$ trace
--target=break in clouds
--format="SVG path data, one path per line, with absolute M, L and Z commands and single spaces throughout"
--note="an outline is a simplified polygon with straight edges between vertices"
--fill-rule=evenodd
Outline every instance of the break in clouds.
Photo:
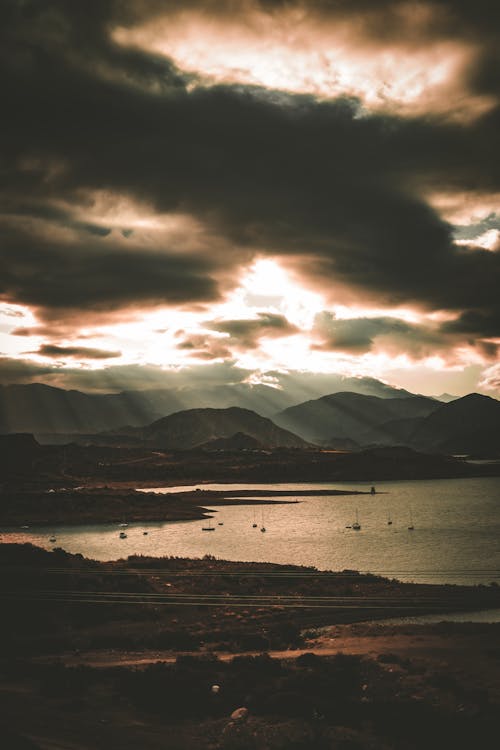
M 87 363 L 94 378 L 105 378 L 108 358 L 138 369 L 146 362 L 181 367 L 210 361 L 262 372 L 280 367 L 323 371 L 357 364 L 357 374 L 371 374 L 374 358 L 382 356 L 385 368 L 432 360 L 439 369 L 481 366 L 483 387 L 498 387 L 498 344 L 500 340 L 500 169 L 498 162 L 500 39 L 499 11 L 490 2 L 401 2 L 397 0 L 329 2 L 154 2 L 5 0 L 0 11 L 2 104 L 0 254 L 2 380 L 58 378 L 59 385 L 71 381 L 76 362 Z M 290 280 L 291 288 L 268 290 L 252 305 L 238 292 L 253 267 L 267 258 Z M 306 314 L 292 307 L 297 284 L 318 302 Z M 131 330 L 142 346 L 130 348 Z

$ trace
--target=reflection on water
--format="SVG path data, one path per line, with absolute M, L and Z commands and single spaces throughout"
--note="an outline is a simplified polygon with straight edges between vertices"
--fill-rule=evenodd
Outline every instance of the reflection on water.
M 298 504 L 264 506 L 266 534 L 260 532 L 262 510 L 250 506 L 214 507 L 215 531 L 208 533 L 202 531 L 203 521 L 131 524 L 126 530 L 127 538 L 120 539 L 118 525 L 61 526 L 56 528 L 2 529 L 0 541 L 29 541 L 47 548 L 59 547 L 99 560 L 119 559 L 132 554 L 201 557 L 208 554 L 227 559 L 309 565 L 332 570 L 353 569 L 378 573 L 403 580 L 460 583 L 481 583 L 500 582 L 500 478 L 490 478 L 419 481 L 392 481 L 378 485 L 376 496 L 303 497 Z M 367 489 L 367 483 L 344 483 L 329 484 L 251 485 L 258 488 L 289 489 L 293 500 L 293 490 L 316 488 Z M 249 488 L 249 485 L 197 485 L 206 489 Z M 348 528 L 355 518 L 356 508 L 362 529 L 358 532 Z M 409 532 L 411 512 L 415 529 Z M 393 524 L 387 524 L 389 513 Z

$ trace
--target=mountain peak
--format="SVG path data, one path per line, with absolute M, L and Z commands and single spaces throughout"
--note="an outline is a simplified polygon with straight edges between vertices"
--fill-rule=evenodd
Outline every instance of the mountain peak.
M 233 406 L 226 408 L 199 408 L 180 411 L 156 421 L 141 430 L 142 437 L 149 441 L 168 448 L 189 449 L 196 448 L 208 443 L 213 445 L 213 441 L 232 439 L 236 435 L 243 435 L 261 445 L 267 447 L 305 448 L 309 445 L 300 437 L 278 426 L 272 421 L 248 409 Z
M 455 401 L 466 402 L 475 402 L 479 403 L 481 402 L 485 403 L 498 402 L 498 400 L 490 396 L 476 392 L 473 392 L 459 398 Z

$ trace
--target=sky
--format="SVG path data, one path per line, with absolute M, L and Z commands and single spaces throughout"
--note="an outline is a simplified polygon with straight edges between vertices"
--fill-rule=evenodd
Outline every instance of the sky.
M 0 384 L 41 382 L 90 392 L 167 386 L 173 377 L 182 383 L 261 383 L 278 388 L 294 373 L 304 382 L 331 374 L 370 377 L 423 394 L 481 392 L 500 397 L 500 5 L 489 0 L 309 0 L 171 0 L 4 0 L 0 7 L 0 86 L 2 105 L 0 152 Z

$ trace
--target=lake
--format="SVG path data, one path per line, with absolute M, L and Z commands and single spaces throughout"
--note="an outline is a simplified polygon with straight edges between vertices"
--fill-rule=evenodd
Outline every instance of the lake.
M 213 515 L 214 532 L 201 531 L 206 521 L 192 521 L 132 524 L 126 529 L 127 539 L 120 539 L 117 524 L 0 529 L 0 541 L 31 542 L 49 549 L 55 546 L 99 560 L 119 559 L 132 554 L 201 557 L 207 554 L 226 559 L 309 565 L 324 570 L 352 569 L 371 572 L 408 581 L 442 583 L 500 583 L 500 477 L 462 479 L 389 481 L 377 484 L 377 495 L 302 498 L 298 504 L 264 506 L 262 520 L 262 507 L 230 506 L 215 508 Z M 293 500 L 295 489 L 370 489 L 366 483 L 339 482 L 322 484 L 194 485 L 208 489 L 250 489 L 288 489 Z M 355 520 L 357 510 L 361 531 L 346 528 Z M 165 493 L 188 487 L 156 489 Z M 415 530 L 408 531 L 411 515 Z M 259 531 L 264 520 L 266 533 Z M 54 544 L 48 540 L 51 536 L 58 538 Z

